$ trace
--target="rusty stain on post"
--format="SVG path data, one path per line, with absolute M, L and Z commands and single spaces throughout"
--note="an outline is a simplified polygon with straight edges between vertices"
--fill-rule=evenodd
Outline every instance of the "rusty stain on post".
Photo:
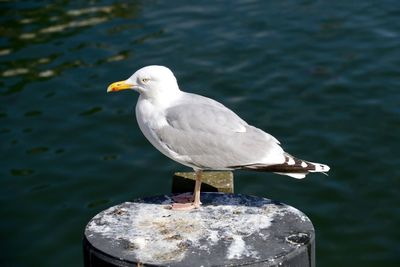
M 230 171 L 208 171 L 203 173 L 202 179 L 202 183 L 201 192 L 213 192 L 232 193 L 234 192 L 234 188 L 233 173 Z M 173 177 L 172 189 L 172 193 L 177 193 L 192 192 L 194 188 L 195 182 L 195 172 L 176 172 Z

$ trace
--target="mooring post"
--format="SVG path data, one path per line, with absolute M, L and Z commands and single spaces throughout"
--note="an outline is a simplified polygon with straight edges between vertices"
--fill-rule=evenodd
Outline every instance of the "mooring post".
M 87 225 L 84 234 L 83 244 L 84 252 L 84 267 L 111 266 L 269 266 L 315 266 L 315 235 L 313 226 L 308 217 L 298 210 L 285 204 L 260 197 L 226 193 L 211 192 L 203 192 L 201 196 L 202 205 L 199 209 L 188 211 L 174 211 L 169 208 L 173 201 L 170 195 L 150 197 L 120 204 L 98 213 Z

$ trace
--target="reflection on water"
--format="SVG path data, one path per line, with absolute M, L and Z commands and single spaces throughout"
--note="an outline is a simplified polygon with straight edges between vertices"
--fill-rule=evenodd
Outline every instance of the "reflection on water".
M 280 139 L 286 149 L 303 158 L 328 163 L 332 168 L 329 178 L 315 175 L 299 181 L 262 173 L 235 172 L 235 192 L 274 198 L 303 210 L 313 220 L 317 233 L 317 261 L 320 266 L 398 266 L 398 222 L 400 218 L 393 203 L 399 203 L 398 139 L 400 122 L 398 69 L 400 50 L 398 5 L 383 1 L 202 1 L 187 3 L 183 1 L 58 1 L 0 1 L 0 123 L 1 151 L 0 168 L 2 211 L 6 219 L 0 221 L 0 235 L 5 245 L 0 261 L 13 262 L 15 266 L 56 266 L 61 262 L 66 266 L 78 266 L 82 263 L 80 242 L 83 229 L 88 220 L 99 211 L 111 205 L 141 196 L 169 193 L 172 172 L 187 170 L 162 156 L 145 140 L 138 128 L 133 115 L 133 107 L 137 97 L 132 91 L 115 95 L 106 95 L 108 83 L 129 77 L 136 69 L 149 64 L 168 65 L 176 74 L 183 89 L 215 98 L 236 111 L 250 123 L 268 131 Z M 27 240 L 35 240 L 35 245 L 23 250 Z
M 26 8 L 24 3 L 8 3 L 8 9 L 1 10 L 2 18 L 2 24 L 0 28 L 2 39 L 0 46 L 0 59 L 2 63 L 0 75 L 6 78 L 27 75 L 29 79 L 44 78 L 60 75 L 63 71 L 80 66 L 87 66 L 92 64 L 73 57 L 65 61 L 65 54 L 75 50 L 89 49 L 92 45 L 84 41 L 70 42 L 74 47 L 66 47 L 62 45 L 64 39 L 69 38 L 93 27 L 98 27 L 102 24 L 113 19 L 122 18 L 134 18 L 138 9 L 134 4 L 120 3 L 115 3 L 111 5 L 86 7 L 69 9 L 64 7 L 64 3 L 58 2 L 44 5 L 33 5 L 34 7 Z M 127 59 L 129 55 L 129 50 L 124 50 L 97 60 L 96 65 L 109 62 L 120 61 Z M 23 89 L 10 89 L 3 93 L 9 94 L 18 92 Z M 113 27 L 110 30 L 117 34 L 118 30 Z M 73 8 L 73 2 L 66 5 Z M 97 45 L 99 40 L 94 40 Z M 45 47 L 36 46 L 41 44 Z
M 19 75 L 28 73 L 28 69 L 22 68 L 18 68 L 14 69 L 10 69 L 3 72 L 2 75 L 3 77 L 7 77 Z

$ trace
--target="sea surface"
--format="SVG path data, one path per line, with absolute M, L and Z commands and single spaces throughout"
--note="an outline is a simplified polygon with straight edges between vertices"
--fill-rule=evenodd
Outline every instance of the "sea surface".
M 119 203 L 140 197 L 170 193 L 173 172 L 190 170 L 168 159 L 151 146 L 139 130 L 134 115 L 134 108 L 138 95 L 134 92 L 106 93 L 107 86 L 112 82 L 128 78 L 135 70 L 150 64 L 166 65 L 174 71 L 182 90 L 200 94 L 216 99 L 235 111 L 248 122 L 274 135 L 290 153 L 308 160 L 325 163 L 332 166 L 328 176 L 313 174 L 302 181 L 274 174 L 235 171 L 235 192 L 265 197 L 281 201 L 306 212 L 316 228 L 317 266 L 400 266 L 400 5 L 399 1 L 178 1 L 100 1 L 0 1 L 0 213 L 0 266 L 82 266 L 82 235 L 87 222 L 100 211 Z

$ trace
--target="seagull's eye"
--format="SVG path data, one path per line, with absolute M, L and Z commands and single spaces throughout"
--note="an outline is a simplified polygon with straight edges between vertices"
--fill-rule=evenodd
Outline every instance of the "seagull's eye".
M 145 78 L 144 77 L 141 81 L 143 82 L 141 83 L 146 83 L 151 79 Z

